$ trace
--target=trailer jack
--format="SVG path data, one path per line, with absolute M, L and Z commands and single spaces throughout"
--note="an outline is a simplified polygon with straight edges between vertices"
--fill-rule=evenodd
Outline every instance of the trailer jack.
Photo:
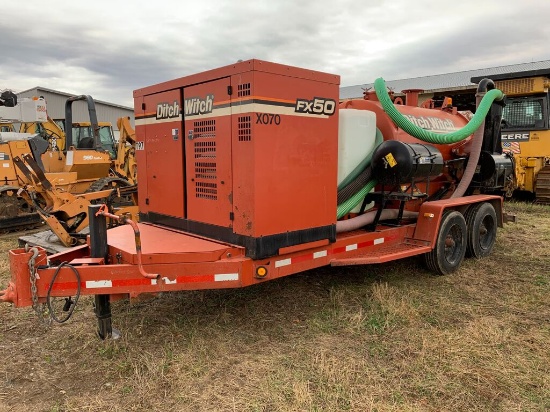
M 112 327 L 112 317 L 110 301 L 110 295 L 94 295 L 94 311 L 96 315 L 98 323 L 97 333 L 100 339 L 104 340 L 110 338 L 114 340 L 118 339 L 121 335 L 119 331 Z
M 106 207 L 105 205 L 89 205 L 90 251 L 90 258 L 101 258 L 106 259 L 108 251 L 106 213 L 102 213 Z M 98 327 L 97 332 L 100 339 L 104 340 L 109 338 L 116 339 L 120 338 L 120 332 L 112 327 L 112 317 L 110 301 L 110 295 L 94 295 L 94 310 L 98 323 Z

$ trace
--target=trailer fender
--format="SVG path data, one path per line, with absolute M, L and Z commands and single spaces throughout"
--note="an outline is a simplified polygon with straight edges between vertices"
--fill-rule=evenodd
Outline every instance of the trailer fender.
M 469 208 L 483 202 L 488 202 L 492 204 L 496 212 L 498 227 L 502 227 L 504 222 L 503 213 L 503 200 L 500 196 L 482 195 L 475 195 L 452 199 L 448 199 L 424 202 L 420 208 L 417 223 L 412 240 L 415 243 L 429 245 L 434 248 L 441 221 L 443 215 L 446 210 L 455 210 L 464 215 Z

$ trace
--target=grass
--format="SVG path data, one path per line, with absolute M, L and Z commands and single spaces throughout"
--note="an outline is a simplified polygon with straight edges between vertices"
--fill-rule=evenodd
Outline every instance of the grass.
M 47 328 L 38 323 L 31 309 L 0 305 L 0 351 L 5 355 L 0 370 L 0 411 L 140 411 L 144 410 L 219 411 L 540 411 L 550 410 L 550 269 L 550 207 L 509 203 L 506 210 L 516 213 L 518 221 L 500 230 L 494 255 L 482 260 L 466 260 L 456 275 L 433 277 L 416 258 L 383 265 L 319 269 L 246 289 L 174 293 L 134 304 L 123 301 L 113 303 L 114 325 L 123 332 L 120 340 L 102 342 L 95 337 L 95 319 L 89 297 L 82 299 L 71 321 Z M 9 273 L 6 252 L 0 256 L 0 284 L 5 285 Z M 15 237 L 0 239 L 0 250 L 6 251 L 17 243 Z

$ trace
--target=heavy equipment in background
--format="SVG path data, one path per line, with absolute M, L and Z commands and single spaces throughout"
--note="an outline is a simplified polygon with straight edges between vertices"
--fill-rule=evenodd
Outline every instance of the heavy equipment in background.
M 135 185 L 123 177 L 109 175 L 117 155 L 111 128 L 99 127 L 94 102 L 91 96 L 83 95 L 70 98 L 66 101 L 65 114 L 65 132 L 62 144 L 65 150 L 51 150 L 40 157 L 41 165 L 37 157 L 29 154 L 14 158 L 14 163 L 19 171 L 27 180 L 18 193 L 40 215 L 64 246 L 73 246 L 83 237 L 78 234 L 88 226 L 87 206 L 100 199 L 108 204 L 112 212 L 134 205 Z M 72 123 L 72 103 L 80 100 L 87 101 L 90 123 Z M 137 213 L 135 208 L 124 211 Z
M 14 129 L 13 125 L 9 122 L 0 122 L 0 132 L 13 132 L 14 130 Z
M 507 197 L 511 196 L 514 190 L 531 193 L 535 195 L 536 202 L 550 204 L 550 100 L 549 96 L 550 78 L 550 70 L 546 69 L 494 75 L 490 78 L 495 81 L 496 86 L 506 94 L 505 106 L 502 112 L 500 149 L 513 159 L 514 165 L 513 183 L 507 192 Z M 473 83 L 478 83 L 482 78 L 471 78 Z
M 116 217 L 101 205 L 89 205 L 90 233 L 87 244 L 50 256 L 40 247 L 14 249 L 9 252 L 12 278 L 0 299 L 18 306 L 33 306 L 41 316 L 50 316 L 61 323 L 69 318 L 81 295 L 94 295 L 99 337 L 113 336 L 110 299 L 171 291 L 245 287 L 322 266 L 375 264 L 422 254 L 429 269 L 443 275 L 457 271 L 465 256 L 480 258 L 489 255 L 494 247 L 498 228 L 508 219 L 502 208 L 502 197 L 483 193 L 500 190 L 512 172 L 512 160 L 496 152 L 487 153 L 493 161 L 482 161 L 482 147 L 493 147 L 500 134 L 498 112 L 503 95 L 490 80 L 481 81 L 478 90 L 478 110 L 470 122 L 454 109 L 436 110 L 407 105 L 393 106 L 382 78 L 375 81 L 375 92 L 366 99 L 338 103 L 340 76 L 257 60 L 250 60 L 135 90 L 136 155 L 140 170 L 139 189 L 139 224 L 126 217 Z M 107 230 L 106 219 L 117 219 L 126 224 Z M 57 304 L 62 297 L 63 317 Z
M 63 151 L 65 148 L 65 135 L 61 126 L 48 115 L 46 122 L 21 122 L 19 126 L 19 133 L 29 133 L 34 135 L 38 135 L 49 143 L 48 151 Z
M 0 229 L 12 231 L 37 226 L 43 219 L 66 247 L 73 245 L 79 240 L 78 233 L 87 226 L 87 205 L 99 199 L 109 202 L 113 210 L 135 204 L 134 197 L 136 176 L 132 175 L 131 181 L 114 173 L 114 166 L 117 162 L 117 149 L 110 124 L 100 125 L 97 121 L 93 99 L 89 96 L 77 96 L 66 101 L 66 125 L 67 135 L 47 116 L 45 100 L 41 99 L 24 99 L 17 102 L 16 97 L 7 102 L 13 102 L 14 107 L 4 106 L 0 107 L 1 118 L 21 124 L 21 129 L 29 132 L 2 132 L 0 146 L 2 161 L 0 195 Z M 90 115 L 90 122 L 72 123 L 72 102 L 86 99 Z M 122 153 L 128 153 L 132 148 L 122 147 Z
M 99 133 L 102 149 L 110 154 L 111 160 L 110 176 L 123 178 L 127 180 L 132 184 L 137 184 L 137 170 L 135 158 L 135 132 L 130 123 L 129 117 L 122 117 L 117 120 L 117 126 L 120 133 L 120 139 L 116 141 L 111 123 L 98 121 Z M 38 122 L 33 122 L 21 123 L 20 132 L 38 134 L 43 138 L 49 142 L 49 152 L 65 152 L 65 131 L 59 125 L 59 124 L 48 116 L 47 121 L 42 123 Z M 76 143 L 77 148 L 91 148 L 93 145 L 93 128 L 91 122 L 73 122 L 72 127 L 72 141 Z
M 135 144 L 136 140 L 135 135 L 135 131 L 131 126 L 129 117 L 121 117 L 117 119 L 117 125 L 119 132 L 119 138 L 116 150 L 116 156 L 112 165 L 112 175 L 126 179 L 132 185 L 137 184 L 137 164 L 135 154 Z
M 34 227 L 40 224 L 40 218 L 32 206 L 18 195 L 18 191 L 22 183 L 31 183 L 27 181 L 23 181 L 18 178 L 17 171 L 14 163 L 14 159 L 26 154 L 31 154 L 39 159 L 46 152 L 48 145 L 42 138 L 34 134 L 15 132 L 14 123 L 25 122 L 32 122 L 37 124 L 47 122 L 46 102 L 41 98 L 30 98 L 18 99 L 12 91 L 4 91 L 0 96 L 0 121 L 4 122 L 0 134 L 0 161 L 1 165 L 0 200 L 0 230 L 12 230 L 18 228 Z

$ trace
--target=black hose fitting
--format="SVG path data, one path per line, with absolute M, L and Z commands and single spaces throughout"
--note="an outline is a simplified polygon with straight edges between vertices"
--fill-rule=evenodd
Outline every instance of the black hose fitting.
M 484 93 L 490 90 L 491 90 L 495 89 L 495 85 L 492 79 L 484 78 L 479 82 L 477 90 L 478 93 Z

